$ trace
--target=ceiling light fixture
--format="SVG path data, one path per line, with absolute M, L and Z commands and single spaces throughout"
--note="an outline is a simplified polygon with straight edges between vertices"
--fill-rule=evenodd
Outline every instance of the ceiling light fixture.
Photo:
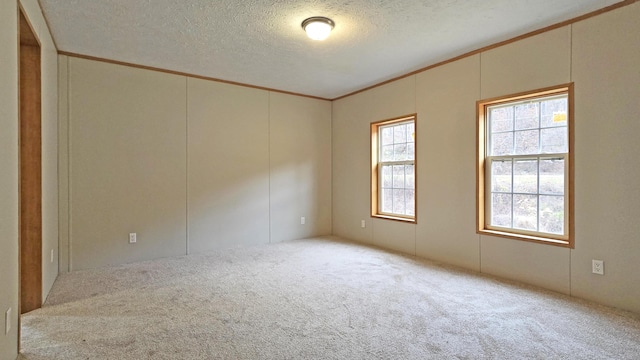
M 301 25 L 307 34 L 308 37 L 314 40 L 323 40 L 327 38 L 335 25 L 334 21 L 328 18 L 324 17 L 311 17 L 304 20 Z

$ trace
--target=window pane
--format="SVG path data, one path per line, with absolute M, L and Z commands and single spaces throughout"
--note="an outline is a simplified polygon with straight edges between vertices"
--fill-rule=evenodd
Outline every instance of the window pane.
M 532 103 L 522 104 L 515 107 L 515 129 L 518 130 L 538 128 L 539 126 L 539 102 Z
M 407 146 L 407 160 L 414 160 L 415 158 L 415 144 L 413 143 L 408 143 Z
M 564 159 L 556 159 L 552 160 L 540 160 L 540 194 L 547 194 L 564 195 L 564 174 L 565 168 Z
M 415 191 L 413 190 L 405 190 L 406 208 L 406 215 L 415 215 L 415 203 L 414 199 L 415 195 Z
M 394 143 L 405 143 L 406 141 L 407 133 L 406 129 L 406 125 L 398 125 L 393 127 L 394 131 Z
M 491 225 L 498 226 L 507 227 L 511 227 L 512 194 L 492 194 L 491 213 Z
M 382 176 L 382 187 L 385 188 L 391 188 L 392 186 L 392 167 L 387 165 L 388 166 L 382 166 L 382 172 L 381 170 Z
M 516 193 L 525 193 L 536 194 L 538 190 L 538 169 L 537 160 L 517 160 L 514 164 L 514 178 L 513 191 Z
M 401 143 L 403 144 L 399 144 L 393 145 L 394 151 L 394 160 L 398 161 L 402 161 L 407 159 L 407 147 L 406 143 Z
M 564 196 L 540 196 L 540 231 L 549 233 L 560 234 L 564 233 Z
M 506 132 L 508 133 L 491 134 L 491 155 L 495 156 L 513 154 L 513 132 Z
M 513 194 L 514 208 L 514 222 L 513 227 L 516 228 L 535 231 L 537 230 L 537 207 L 538 195 L 523 195 Z
M 556 128 L 542 129 L 541 132 L 541 141 L 542 145 L 541 152 L 544 153 L 564 153 L 568 151 L 567 132 L 567 127 L 560 127 Z
M 533 154 L 538 153 L 539 149 L 539 130 L 530 130 L 526 131 L 519 131 L 515 133 L 515 154 L 519 155 L 528 154 Z
M 405 175 L 406 173 L 405 182 L 405 188 L 408 189 L 414 189 L 415 187 L 414 166 L 415 165 L 405 165 Z
M 394 165 L 393 168 L 393 188 L 404 188 L 405 179 L 404 178 L 404 166 L 402 165 Z
M 381 132 L 382 132 L 381 138 L 382 142 L 382 145 L 388 145 L 393 143 L 393 128 L 391 127 L 383 127 Z
M 567 111 L 568 107 L 568 101 L 566 97 L 562 98 L 549 100 L 541 102 L 541 127 L 545 127 L 566 126 L 568 119 Z
M 489 117 L 490 115 L 491 122 L 490 126 L 491 128 L 491 132 L 498 132 L 509 131 L 513 130 L 513 106 L 497 108 L 491 108 Z
M 393 192 L 393 213 L 400 214 L 405 214 L 406 210 L 405 205 L 405 190 L 401 189 L 394 189 Z
M 406 141 L 411 143 L 415 142 L 415 124 L 413 123 L 411 123 L 406 125 L 407 129 L 407 139 Z
M 393 145 L 387 145 L 382 147 L 381 156 L 380 162 L 381 161 L 393 161 L 394 147 Z
M 542 92 L 497 101 L 493 104 L 485 107 L 485 132 L 479 134 L 480 140 L 485 139 L 486 145 L 485 167 L 479 169 L 488 183 L 482 183 L 485 194 L 481 199 L 479 211 L 486 210 L 486 226 L 500 228 L 514 229 L 513 234 L 522 234 L 539 233 L 542 238 L 551 234 L 563 234 L 567 216 L 564 202 L 567 198 L 568 185 L 567 172 L 567 154 L 569 150 L 569 99 L 567 90 L 559 87 L 556 93 L 546 95 Z M 483 166 L 481 161 L 478 166 Z
M 492 161 L 491 166 L 492 170 L 491 174 L 492 174 L 491 186 L 493 192 L 512 192 L 512 160 L 504 161 L 500 160 L 498 161 Z
M 371 129 L 378 132 L 377 143 L 371 145 L 376 145 L 378 153 L 376 158 L 379 169 L 376 177 L 372 179 L 372 185 L 377 185 L 378 194 L 376 208 L 377 214 L 415 216 L 415 166 L 413 162 L 415 158 L 415 119 L 405 118 L 395 122 L 390 121 Z M 411 202 L 409 205 L 407 198 Z
M 381 211 L 384 212 L 389 213 L 393 212 L 393 190 L 391 189 L 383 189 L 382 192 L 382 198 Z

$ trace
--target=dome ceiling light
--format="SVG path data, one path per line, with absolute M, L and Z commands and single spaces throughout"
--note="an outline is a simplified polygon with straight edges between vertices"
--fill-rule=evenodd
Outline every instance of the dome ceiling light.
M 334 21 L 328 18 L 324 17 L 311 17 L 304 20 L 301 25 L 307 34 L 308 37 L 314 40 L 325 40 L 329 35 L 331 31 L 335 25 Z

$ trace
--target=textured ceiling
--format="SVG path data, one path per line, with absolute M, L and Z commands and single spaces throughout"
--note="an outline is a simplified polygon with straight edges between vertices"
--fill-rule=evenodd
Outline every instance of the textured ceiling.
M 92 56 L 326 98 L 334 98 L 464 53 L 593 11 L 621 1 L 617 0 L 308 0 L 183 0 L 41 0 L 43 10 L 60 51 Z M 327 16 L 336 22 L 335 29 L 327 40 L 320 42 L 308 39 L 299 24 L 309 16 Z

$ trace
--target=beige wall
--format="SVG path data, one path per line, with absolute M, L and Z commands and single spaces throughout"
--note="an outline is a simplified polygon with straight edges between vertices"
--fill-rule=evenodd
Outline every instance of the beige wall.
M 61 269 L 72 270 L 252 244 L 286 240 L 331 233 L 331 177 L 330 156 L 331 102 L 324 101 L 71 57 L 60 56 L 60 195 Z M 138 233 L 137 244 L 128 244 L 129 232 Z M 300 216 L 306 216 L 306 225 L 300 225 Z
M 270 169 L 270 195 L 271 241 L 276 242 L 313 236 L 317 234 L 331 234 L 331 127 L 327 120 L 331 118 L 331 106 L 324 102 L 313 99 L 271 92 L 269 114 L 270 121 L 269 132 L 271 141 L 269 147 Z M 305 217 L 305 225 L 301 224 L 301 217 Z
M 575 24 L 550 31 L 447 64 L 334 102 L 333 107 L 333 234 L 532 284 L 640 313 L 640 243 L 637 238 L 640 231 L 640 189 L 637 185 L 640 169 L 636 166 L 640 143 L 635 139 L 640 130 L 639 112 L 640 76 L 637 67 L 640 62 L 640 2 Z M 571 82 L 575 82 L 575 163 L 576 231 L 575 250 L 479 235 L 475 231 L 475 178 L 476 132 L 475 101 L 482 99 Z M 417 112 L 418 225 L 369 218 L 369 123 L 374 121 Z M 591 259 L 605 260 L 605 276 L 591 274 Z M 366 220 L 367 228 L 361 228 L 360 220 Z
M 17 34 L 18 20 L 17 13 L 18 9 L 15 1 L 0 1 L 0 130 L 0 170 L 0 227 L 0 290 L 0 359 L 15 359 L 17 355 L 18 335 L 18 244 L 18 47 Z M 8 308 L 12 308 L 11 331 L 5 335 L 5 313 Z
M 106 63 L 70 58 L 68 62 L 68 96 L 69 167 L 71 176 L 69 181 L 70 237 L 70 269 L 79 269 L 184 254 L 186 234 L 186 121 L 186 78 L 179 76 L 113 65 Z M 127 235 L 132 232 L 137 233 L 137 244 L 129 244 Z
M 640 143 L 637 136 L 640 130 L 640 3 L 635 4 L 574 25 L 572 47 L 572 79 L 575 83 L 576 121 L 576 171 L 575 175 L 576 205 L 576 250 L 571 252 L 571 282 L 572 294 L 604 303 L 640 312 L 640 169 L 639 165 Z M 605 260 L 605 276 L 596 276 L 589 273 L 592 258 Z
M 1 1 L 0 6 L 0 71 L 0 147 L 2 149 L 0 159 L 0 231 L 0 322 L 0 359 L 13 359 L 17 357 L 18 339 L 18 184 L 18 18 L 18 1 Z M 58 273 L 57 182 L 57 61 L 56 50 L 41 13 L 38 3 L 34 0 L 24 0 L 20 3 L 41 44 L 42 56 L 42 163 L 43 259 L 42 264 L 43 292 L 44 301 Z M 10 333 L 4 334 L 4 314 L 8 308 L 12 309 Z M 54 261 L 50 261 L 50 250 L 54 250 Z
M 480 85 L 480 55 L 470 57 L 416 75 L 416 92 L 418 119 L 417 137 L 418 141 L 418 211 L 419 221 L 416 227 L 416 254 L 478 271 L 480 263 L 478 239 L 475 230 L 475 146 L 476 142 L 475 113 L 475 105 Z
M 243 244 L 269 243 L 269 92 L 197 79 L 188 79 L 188 190 L 189 252 L 199 252 Z
M 69 257 L 70 253 L 69 240 L 69 218 L 70 214 L 69 207 L 69 145 L 68 137 L 69 133 L 68 114 L 68 58 L 63 56 L 58 56 L 58 98 L 59 102 L 58 111 L 58 190 L 59 197 L 58 210 L 59 245 L 58 250 L 59 272 L 68 272 L 70 265 Z
M 370 197 L 370 175 L 369 144 L 370 134 L 369 124 L 371 117 L 370 107 L 371 97 L 371 92 L 364 92 L 340 100 L 334 101 L 332 105 L 332 179 L 333 191 L 332 213 L 333 217 L 332 225 L 334 234 L 365 243 L 372 243 L 373 239 L 372 225 L 369 217 L 370 211 L 369 201 Z M 361 228 L 361 220 L 365 220 L 365 227 Z

